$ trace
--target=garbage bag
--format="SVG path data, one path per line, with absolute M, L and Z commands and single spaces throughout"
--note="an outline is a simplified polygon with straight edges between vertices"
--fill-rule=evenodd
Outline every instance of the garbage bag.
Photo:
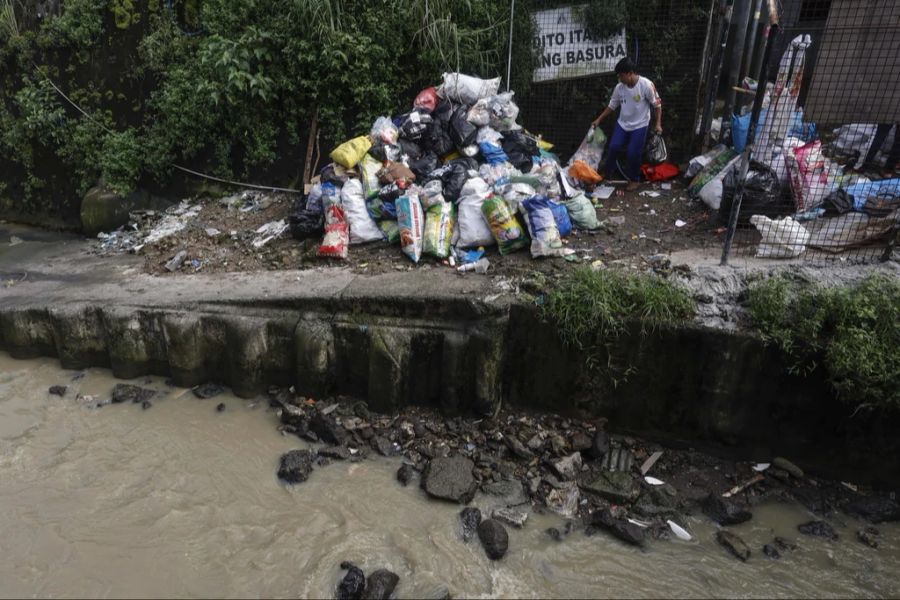
M 493 128 L 499 131 L 510 131 L 519 127 L 515 124 L 519 113 L 519 108 L 512 99 L 515 92 L 506 92 L 492 96 L 488 101 L 490 112 L 489 125 Z
M 779 216 L 785 212 L 780 193 L 780 185 L 776 174 L 773 169 L 765 164 L 754 160 L 750 164 L 745 183 L 738 223 L 742 225 L 749 225 L 751 215 L 759 214 L 771 217 Z M 720 223 L 727 224 L 731 212 L 739 174 L 738 169 L 734 168 L 729 171 L 723 180 L 722 200 L 719 208 L 718 217 Z
M 466 120 L 467 109 L 464 105 L 455 110 L 451 118 L 449 132 L 450 138 L 456 147 L 460 150 L 474 143 L 477 136 L 477 127 Z
M 401 138 L 405 138 L 411 140 L 416 140 L 420 138 L 427 129 L 429 125 L 434 121 L 428 112 L 417 110 L 413 110 L 407 115 L 400 126 Z
M 566 207 L 562 204 L 550 200 L 549 205 L 561 237 L 566 237 L 572 232 L 573 226 Z
M 445 99 L 441 99 L 432 113 L 432 116 L 435 122 L 441 123 L 445 126 L 448 125 L 452 116 L 454 109 L 453 103 Z
M 423 151 L 422 147 L 415 141 L 403 138 L 398 141 L 398 146 L 400 149 L 400 160 L 406 161 L 411 160 L 416 160 L 422 157 Z
M 854 205 L 854 210 L 861 211 L 865 209 L 866 205 L 870 198 L 881 198 L 882 200 L 900 197 L 900 178 L 895 178 L 876 181 L 868 181 L 857 183 L 846 188 L 846 192 L 853 197 Z
M 482 211 L 483 202 L 490 196 L 490 189 L 487 183 L 479 177 L 474 177 L 466 182 L 461 193 L 458 206 L 458 216 L 459 238 L 457 245 L 462 248 L 467 248 L 491 245 L 494 241 L 490 227 Z
M 427 111 L 428 113 L 432 113 L 438 105 L 439 99 L 436 87 L 428 87 L 421 91 L 416 97 L 414 101 L 414 106 L 415 108 Z
M 322 184 L 314 184 L 310 189 L 310 191 L 305 200 L 305 210 L 322 214 L 323 210 L 322 201 Z
M 823 203 L 826 215 L 838 215 L 846 213 L 850 211 L 854 208 L 854 204 L 853 197 L 843 189 L 839 189 L 830 193 L 825 199 Z
M 485 142 L 500 146 L 503 135 L 491 127 L 487 126 L 488 127 L 480 127 L 477 134 L 476 141 L 479 144 Z
M 295 203 L 288 219 L 290 230 L 293 237 L 298 240 L 305 240 L 319 235 L 323 232 L 324 224 L 324 215 L 319 204 L 319 210 L 311 210 L 306 207 L 307 200 L 300 196 Z
M 478 172 L 480 177 L 486 181 L 490 185 L 495 187 L 495 189 L 499 189 L 509 183 L 511 170 L 509 163 L 503 162 L 492 164 L 484 164 L 480 166 Z
M 540 194 L 553 198 L 560 196 L 561 190 L 559 180 L 559 165 L 557 161 L 549 158 L 541 158 L 538 162 L 534 163 L 532 169 L 531 174 L 536 175 L 540 182 L 537 188 Z
M 821 150 L 821 142 L 816 140 L 787 152 L 785 157 L 797 211 L 802 213 L 818 208 L 823 202 L 826 196 L 833 190 L 835 173 L 831 170 L 830 161 L 825 160 Z
M 653 133 L 648 138 L 645 149 L 646 162 L 653 164 L 658 164 L 667 160 L 667 149 L 663 138 L 661 134 Z
M 371 218 L 377 221 L 385 219 L 396 219 L 395 199 L 384 199 L 378 196 L 366 200 L 367 211 Z M 403 193 L 402 189 L 398 191 L 397 199 Z
M 518 212 L 520 203 L 526 199 L 536 195 L 536 191 L 534 187 L 525 183 L 513 183 L 511 182 L 503 186 L 502 195 L 514 212 Z
M 536 142 L 520 131 L 505 133 L 501 146 L 504 151 L 507 155 L 510 163 L 518 169 L 526 172 L 531 170 L 533 163 L 532 157 L 539 156 L 540 152 Z
M 427 182 L 421 189 L 420 196 L 420 201 L 426 210 L 435 205 L 443 204 L 446 201 L 443 192 L 443 185 L 439 179 Z
M 323 209 L 323 213 L 329 206 L 336 205 L 340 205 L 341 200 L 339 188 L 330 182 L 322 183 L 321 190 L 321 202 Z
M 737 153 L 743 152 L 747 141 L 749 131 L 749 127 L 751 119 L 751 112 L 741 116 L 734 114 L 732 116 L 732 124 L 731 128 L 732 146 Z
M 679 176 L 679 170 L 677 166 L 670 162 L 663 162 L 657 165 L 645 164 L 641 166 L 641 171 L 646 181 L 655 182 L 665 181 Z
M 750 221 L 761 234 L 762 238 L 757 248 L 756 256 L 762 258 L 794 258 L 803 253 L 810 238 L 809 232 L 799 223 L 790 217 L 775 220 L 763 215 L 754 215 L 750 217 Z
M 598 127 L 591 126 L 578 149 L 569 161 L 570 166 L 576 161 L 582 161 L 592 169 L 596 171 L 599 167 L 603 160 L 603 155 L 606 142 L 606 136 L 602 129 Z
M 572 223 L 580 229 L 591 230 L 597 229 L 600 226 L 595 207 L 583 193 L 579 193 L 573 197 L 563 202 L 565 206 Z
M 593 186 L 603 181 L 603 177 L 583 160 L 577 159 L 568 167 L 568 174 L 569 178 L 581 183 Z
M 386 116 L 381 116 L 376 119 L 370 132 L 371 139 L 377 142 L 381 142 L 387 145 L 392 145 L 396 144 L 399 137 L 399 130 L 390 117 Z
M 491 164 L 506 163 L 509 159 L 501 147 L 489 142 L 482 142 L 477 145 L 483 157 Z
M 400 231 L 398 222 L 395 220 L 382 220 L 378 225 L 382 232 L 387 243 L 392 245 L 400 242 Z
M 440 258 L 446 258 L 450 256 L 456 210 L 455 206 L 451 202 L 442 202 L 429 205 L 425 210 L 424 253 Z
M 484 98 L 479 100 L 468 110 L 466 118 L 467 118 L 468 122 L 477 127 L 484 127 L 489 125 L 491 114 L 489 104 L 489 99 Z
M 400 241 L 403 252 L 415 263 L 419 262 L 423 250 L 424 216 L 421 205 L 417 196 L 408 194 L 400 197 L 397 201 L 397 220 L 400 232 Z
M 402 180 L 410 183 L 415 181 L 415 174 L 406 165 L 401 162 L 387 162 L 378 173 L 378 177 L 380 182 L 386 185 Z
M 368 136 L 359 136 L 340 145 L 331 152 L 330 156 L 333 161 L 349 169 L 355 167 L 362 159 L 371 147 L 372 143 Z
M 473 105 L 480 99 L 496 95 L 500 85 L 500 78 L 486 80 L 458 73 L 444 73 L 442 77 L 443 82 L 437 93 L 444 99 L 468 105 Z
M 692 179 L 705 167 L 726 150 L 726 146 L 723 144 L 719 144 L 703 155 L 699 155 L 691 159 L 684 175 L 686 179 Z
M 378 177 L 378 173 L 382 167 L 381 163 L 368 154 L 367 154 L 358 165 L 359 172 L 363 187 L 363 191 L 366 199 L 377 195 L 381 187 Z
M 446 127 L 442 122 L 434 121 L 428 127 L 420 140 L 423 150 L 435 153 L 438 157 L 442 157 L 454 151 L 455 147 Z
M 537 195 L 523 201 L 520 205 L 520 213 L 524 215 L 531 241 L 531 253 L 533 257 L 550 256 L 560 256 L 566 253 L 560 235 L 550 204 L 550 200 L 546 197 Z
M 401 154 L 401 149 L 399 145 L 393 144 L 386 144 L 380 141 L 376 141 L 372 146 L 368 152 L 372 157 L 381 162 L 392 161 L 396 161 L 400 160 Z
M 435 153 L 428 151 L 419 158 L 414 160 L 409 160 L 409 167 L 419 181 L 426 179 L 428 175 L 440 166 L 440 161 L 438 157 Z
M 461 192 L 468 178 L 468 168 L 465 163 L 454 161 L 449 164 L 449 169 L 444 175 L 442 179 L 444 190 L 444 195 L 447 201 L 455 202 L 459 200 Z
M 409 185 L 406 180 L 400 180 L 383 187 L 382 188 L 378 195 L 379 199 L 385 202 L 394 202 L 408 189 Z
M 530 241 L 523 227 L 504 199 L 500 196 L 492 195 L 483 201 L 481 209 L 484 216 L 488 223 L 494 239 L 498 246 L 501 256 L 529 246 Z
M 331 204 L 325 208 L 324 219 L 325 217 L 325 233 L 322 243 L 318 248 L 317 255 L 321 257 L 328 257 L 346 259 L 348 255 L 349 237 L 349 227 L 342 207 L 338 204 Z
M 368 212 L 364 196 L 362 183 L 356 179 L 350 179 L 343 187 L 341 191 L 341 201 L 345 216 L 349 226 L 350 244 L 356 244 L 382 240 L 383 236 L 381 231 Z
M 330 163 L 320 170 L 320 179 L 322 183 L 330 183 L 338 187 L 342 186 L 349 178 L 347 171 L 343 166 L 335 163 Z
M 790 126 L 788 130 L 788 136 L 798 138 L 806 142 L 814 140 L 818 137 L 817 127 L 815 123 L 809 122 L 804 122 L 804 112 L 802 106 L 792 114 Z

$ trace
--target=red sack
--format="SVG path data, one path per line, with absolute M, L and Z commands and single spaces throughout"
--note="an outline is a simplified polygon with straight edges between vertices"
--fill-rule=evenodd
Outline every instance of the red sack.
M 664 162 L 656 165 L 645 164 L 640 168 L 646 181 L 663 181 L 677 177 L 679 174 L 679 170 L 677 166 L 669 162 Z
M 414 107 L 428 111 L 430 113 L 434 111 L 439 101 L 438 95 L 435 87 L 430 87 L 421 91 L 414 100 Z
M 318 250 L 317 255 L 321 257 L 326 257 L 346 259 L 348 255 L 349 235 L 349 227 L 342 207 L 338 205 L 330 205 L 325 210 L 325 234 L 323 241 Z

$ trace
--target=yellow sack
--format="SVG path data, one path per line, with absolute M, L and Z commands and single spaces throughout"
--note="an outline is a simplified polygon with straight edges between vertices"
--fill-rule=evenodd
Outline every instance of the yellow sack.
M 349 169 L 354 168 L 362 159 L 371 147 L 372 143 L 368 136 L 359 136 L 340 145 L 331 152 L 330 156 L 333 161 Z
M 551 150 L 554 146 L 554 144 L 548 142 L 543 140 L 538 140 L 537 144 L 539 148 L 547 151 Z

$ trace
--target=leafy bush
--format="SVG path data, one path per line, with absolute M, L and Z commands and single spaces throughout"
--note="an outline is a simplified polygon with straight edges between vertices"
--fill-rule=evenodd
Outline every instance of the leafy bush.
M 870 275 L 855 287 L 824 288 L 779 276 L 766 279 L 751 286 L 749 293 L 749 309 L 754 325 L 766 340 L 784 352 L 792 372 L 808 375 L 821 366 L 840 399 L 851 405 L 870 408 L 900 409 L 900 280 L 883 275 Z

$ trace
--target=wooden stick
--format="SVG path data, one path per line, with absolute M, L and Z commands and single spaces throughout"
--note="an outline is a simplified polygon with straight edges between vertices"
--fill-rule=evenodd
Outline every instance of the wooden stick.
M 736 494 L 753 485 L 765 479 L 764 475 L 758 474 L 752 478 L 744 483 L 736 486 L 727 492 L 722 495 L 723 498 L 729 498 Z

